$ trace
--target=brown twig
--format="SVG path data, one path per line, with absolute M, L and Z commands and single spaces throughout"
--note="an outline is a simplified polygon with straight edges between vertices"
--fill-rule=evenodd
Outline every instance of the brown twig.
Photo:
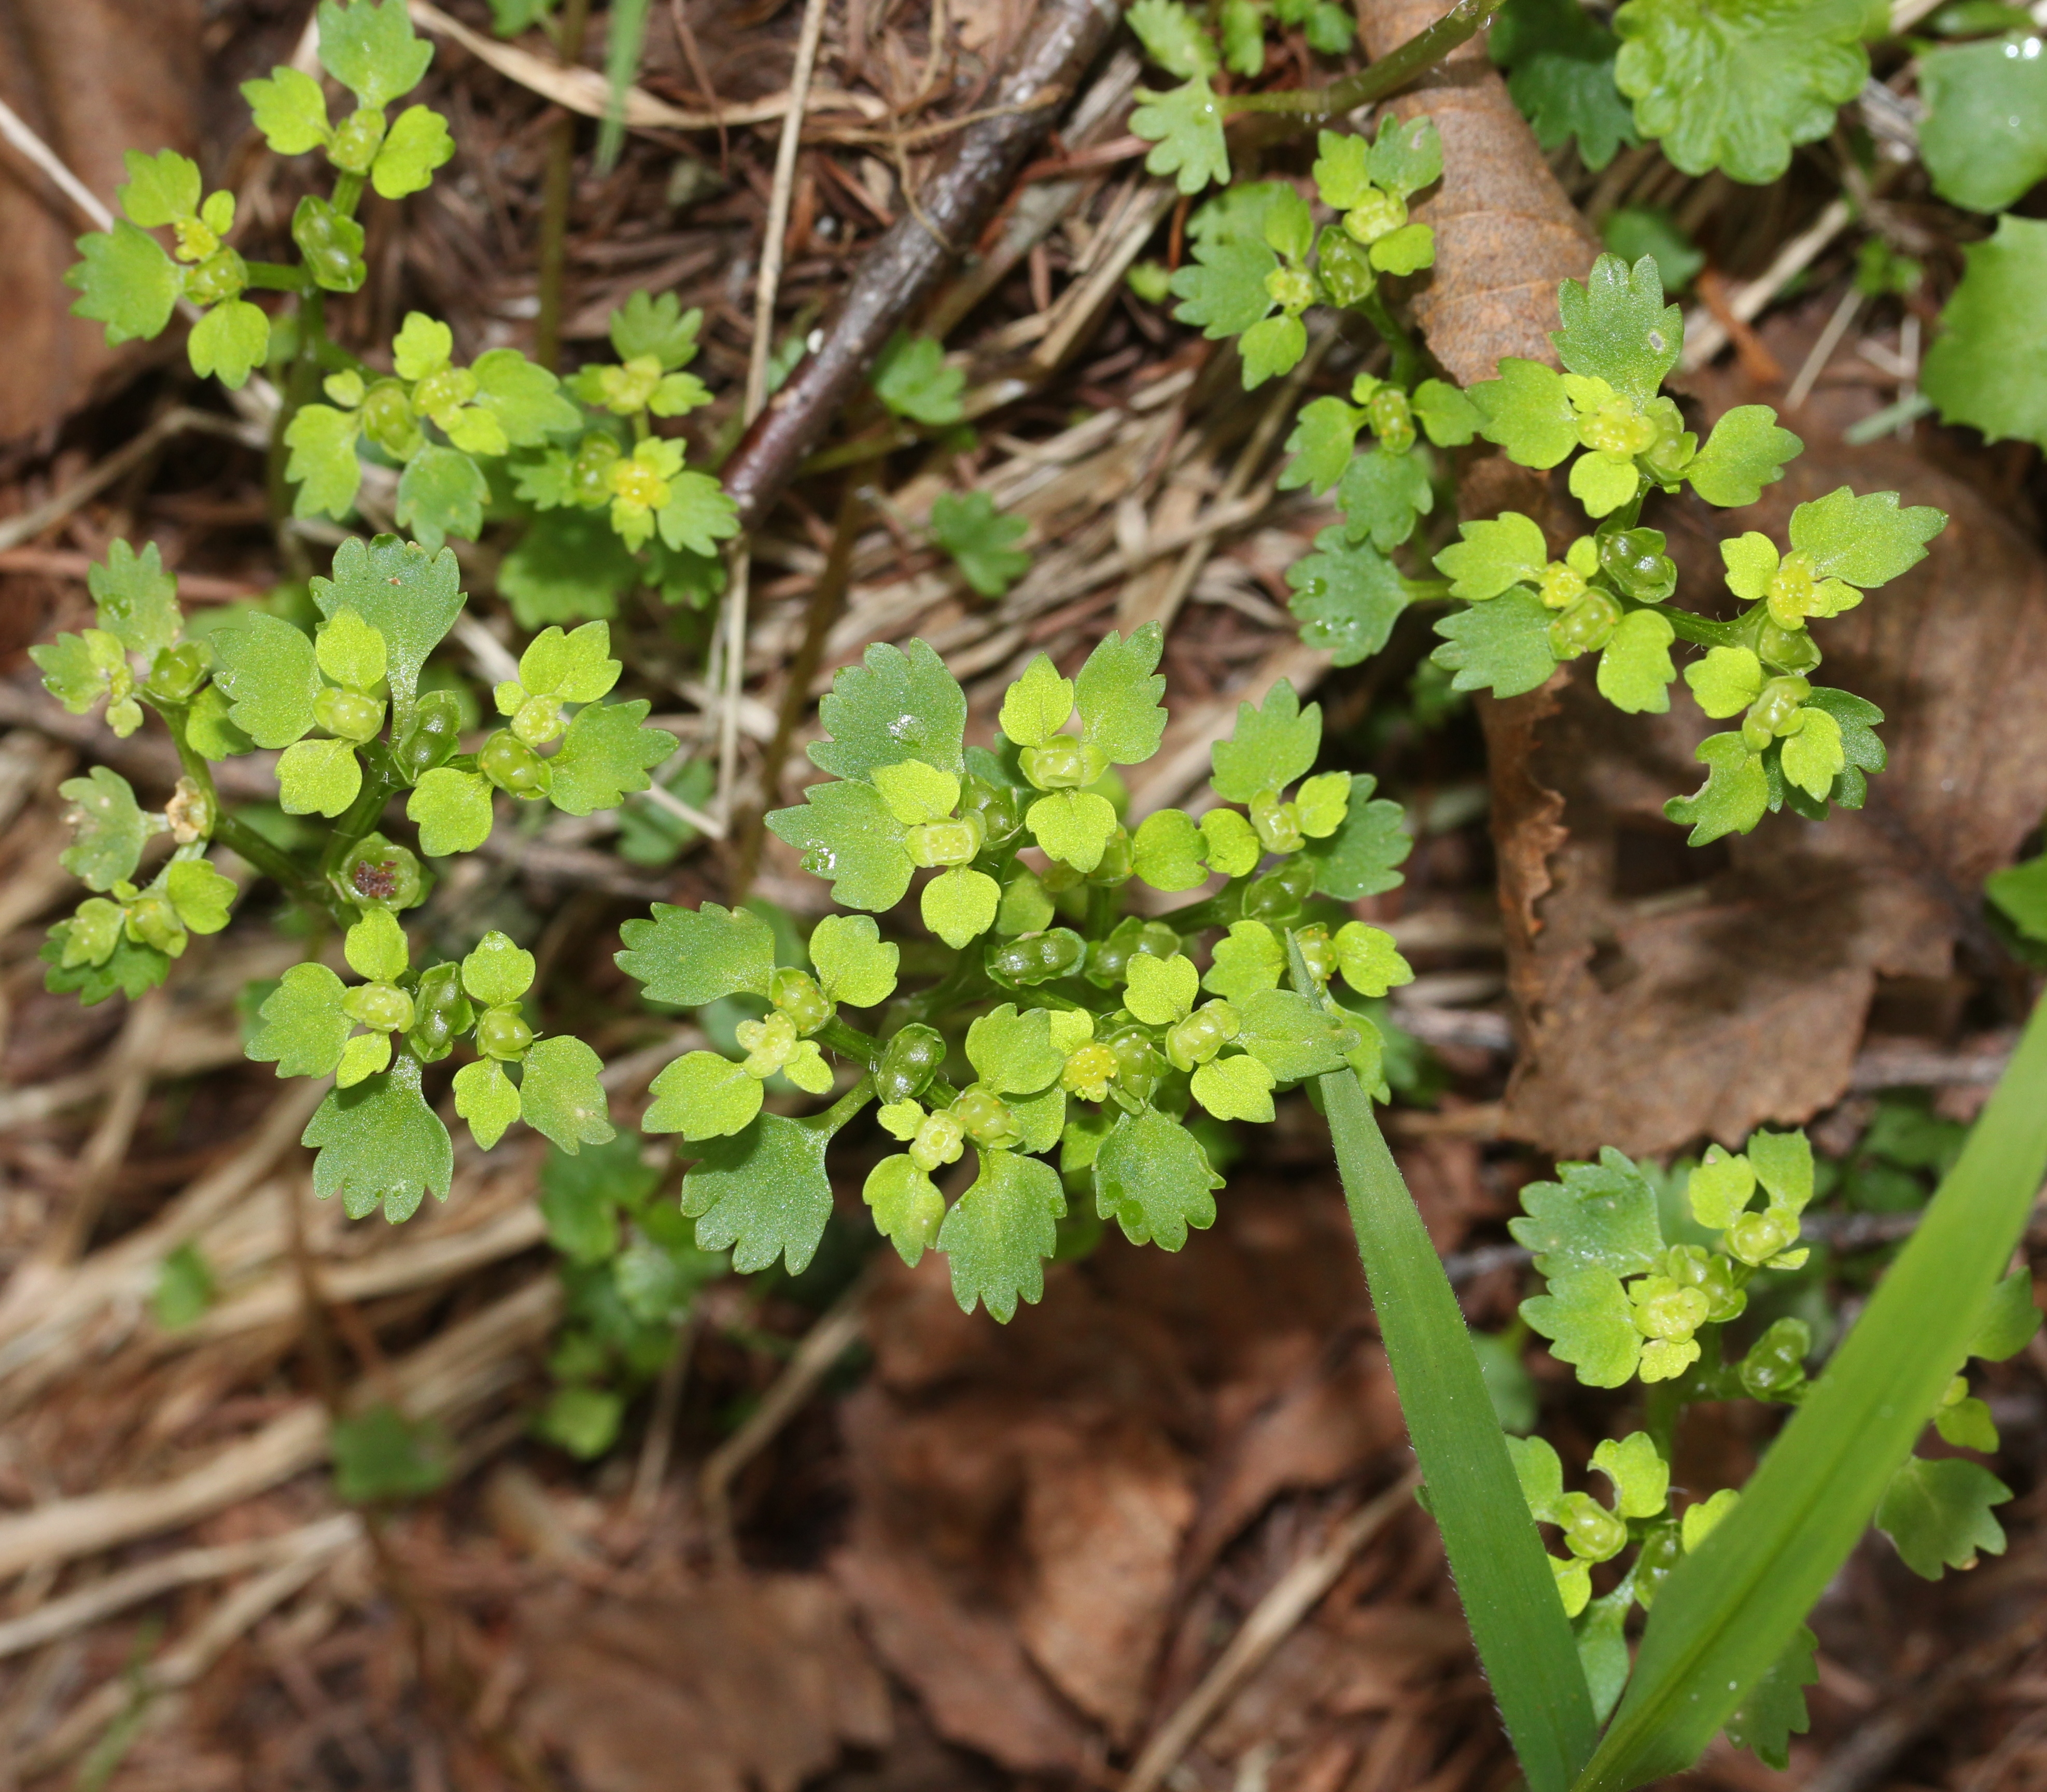
M 780 393 L 743 436 L 722 470 L 726 489 L 737 503 L 742 528 L 756 525 L 802 460 L 828 428 L 894 331 L 927 299 L 954 257 L 945 245 L 973 244 L 1000 205 L 1026 157 L 1051 126 L 1058 110 L 1045 95 L 1070 92 L 1120 16 L 1106 0 L 1051 0 L 1018 52 L 993 103 L 1003 110 L 962 131 L 919 201 L 922 218 L 906 212 L 875 245 L 856 272 L 819 348 L 800 362 Z

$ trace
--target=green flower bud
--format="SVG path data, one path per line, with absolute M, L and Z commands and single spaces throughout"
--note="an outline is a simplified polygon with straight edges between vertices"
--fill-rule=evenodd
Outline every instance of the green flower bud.
M 1042 791 L 1082 788 L 1097 781 L 1108 768 L 1108 759 L 1100 749 L 1070 736 L 1056 736 L 1043 746 L 1022 748 L 1019 761 L 1026 777 L 1033 787 Z
M 1724 1240 L 1729 1252 L 1743 1263 L 1759 1267 L 1796 1244 L 1801 1232 L 1799 1217 L 1786 1208 L 1773 1207 L 1760 1212 L 1749 1211 L 1739 1215 L 1724 1233 Z
M 211 664 L 211 655 L 202 642 L 188 641 L 161 650 L 156 656 L 145 683 L 150 693 L 176 702 L 190 699 L 204 681 Z
M 1550 624 L 1549 637 L 1551 650 L 1559 659 L 1567 659 L 1604 647 L 1622 617 L 1619 606 L 1604 591 L 1591 588 Z
M 1288 853 L 1298 852 L 1305 843 L 1305 836 L 1300 826 L 1298 805 L 1279 801 L 1276 793 L 1270 791 L 1260 793 L 1250 804 L 1250 819 L 1261 844 L 1268 853 Z
M 360 176 L 369 174 L 385 134 L 385 118 L 381 110 L 368 107 L 357 109 L 335 130 L 327 151 L 329 161 L 343 172 Z
M 404 459 L 416 451 L 424 441 L 407 389 L 402 382 L 386 377 L 371 383 L 363 399 L 361 411 L 363 432 L 378 447 L 395 459 Z
M 172 958 L 180 956 L 187 942 L 186 930 L 169 900 L 159 893 L 142 893 L 126 905 L 126 931 L 130 941 L 149 945 Z
M 1566 609 L 1587 590 L 1585 578 L 1565 563 L 1553 561 L 1546 566 L 1538 586 L 1538 594 L 1545 606 L 1554 610 Z
M 658 357 L 650 354 L 632 358 L 621 365 L 600 366 L 597 370 L 597 381 L 604 407 L 622 416 L 646 409 L 661 381 L 664 373 Z
M 1766 745 L 1770 738 L 1784 737 L 1794 730 L 1797 713 L 1810 699 L 1812 687 L 1803 677 L 1786 675 L 1773 678 L 1765 683 L 1755 703 L 1751 706 L 1744 721 L 1744 733 L 1751 723 L 1763 733 L 1763 745 Z
M 1346 213 L 1342 222 L 1345 233 L 1356 242 L 1368 246 L 1405 225 L 1408 220 L 1408 207 L 1403 199 L 1372 188 L 1358 206 Z
M 1264 287 L 1267 296 L 1288 316 L 1296 316 L 1314 302 L 1315 286 L 1313 277 L 1306 271 L 1283 266 L 1273 269 L 1265 277 Z
M 775 1008 L 787 1016 L 800 1036 L 808 1037 L 832 1019 L 836 1005 L 826 998 L 813 977 L 799 969 L 779 966 L 770 974 L 769 997 Z
M 1147 1031 L 1132 1026 L 1120 1030 L 1104 1042 L 1117 1059 L 1114 1082 L 1118 1093 L 1129 1098 L 1128 1105 L 1142 1105 L 1155 1093 L 1167 1070 L 1167 1061 Z
M 394 757 L 401 772 L 415 784 L 427 771 L 435 768 L 453 754 L 458 745 L 462 718 L 462 703 L 452 691 L 443 690 L 423 693 L 417 700 L 410 726 L 403 741 L 395 748 Z
M 1014 1114 L 1007 1104 L 994 1093 L 977 1085 L 966 1090 L 953 1102 L 950 1112 L 969 1137 L 984 1147 L 998 1147 L 1014 1143 L 1018 1135 Z
M 1631 459 L 1654 447 L 1658 436 L 1655 424 L 1643 414 L 1631 400 L 1617 397 L 1578 420 L 1577 434 L 1585 447 L 1619 459 Z
M 1225 1001 L 1214 999 L 1174 1025 L 1166 1036 L 1166 1057 L 1175 1069 L 1188 1071 L 1214 1059 L 1222 1045 L 1236 1038 L 1240 1029 L 1240 1020 L 1235 1007 Z
M 410 850 L 373 832 L 357 843 L 342 860 L 336 876 L 347 899 L 363 907 L 381 907 L 397 912 L 415 906 L 424 899 L 426 882 L 417 857 Z
M 911 825 L 907 832 L 904 843 L 913 865 L 923 867 L 953 866 L 970 863 L 979 852 L 985 838 L 984 826 L 979 814 L 970 811 L 961 818 Z
M 1786 1318 L 1776 1321 L 1755 1341 L 1737 1372 L 1743 1388 L 1753 1397 L 1761 1399 L 1781 1399 L 1805 1381 L 1805 1360 L 1813 1347 L 1809 1329 L 1798 1319 Z
M 344 1012 L 368 1029 L 387 1033 L 408 1031 L 414 1024 L 415 1004 L 410 994 L 393 985 L 377 981 L 354 987 L 345 992 L 342 1004 Z
M 477 757 L 477 768 L 492 783 L 517 798 L 535 800 L 544 795 L 550 781 L 547 765 L 532 749 L 508 731 L 501 730 L 492 735 Z
M 1641 528 L 1604 532 L 1597 537 L 1600 567 L 1623 594 L 1641 602 L 1659 602 L 1670 596 L 1675 590 L 1677 571 L 1665 552 L 1666 543 L 1663 532 L 1652 528 Z
M 1270 921 L 1290 919 L 1298 914 L 1314 887 L 1315 868 L 1311 861 L 1295 857 L 1255 880 L 1244 888 L 1241 907 L 1243 918 Z
M 535 1036 L 515 1005 L 487 1009 L 477 1021 L 475 1035 L 477 1047 L 485 1055 L 497 1060 L 515 1060 L 523 1056 Z
M 1088 1101 L 1100 1101 L 1107 1098 L 1109 1082 L 1116 1074 L 1120 1062 L 1115 1051 L 1102 1041 L 1090 1041 L 1069 1055 L 1061 1073 L 1061 1086 L 1068 1093 Z
M 1416 435 L 1410 404 L 1406 393 L 1395 385 L 1382 385 L 1373 392 L 1366 405 L 1371 429 L 1389 452 L 1404 453 L 1413 445 Z
M 1318 983 L 1326 984 L 1338 968 L 1339 957 L 1337 950 L 1325 927 L 1318 925 L 1295 931 L 1294 938 L 1308 970 Z
M 455 1039 L 469 1031 L 474 1022 L 474 1010 L 461 985 L 458 964 L 449 962 L 433 966 L 421 973 L 414 995 L 415 1020 L 408 1036 L 408 1046 L 422 1062 L 433 1062 L 447 1055 Z
M 373 740 L 382 727 L 385 706 L 382 699 L 331 686 L 322 689 L 315 697 L 313 706 L 315 718 L 319 726 L 338 738 L 360 743 Z
M 1677 1343 L 1688 1341 L 1708 1315 L 1711 1305 L 1705 1294 L 1696 1288 L 1681 1286 L 1669 1276 L 1653 1275 L 1641 1278 L 1629 1285 L 1627 1291 L 1634 1308 L 1631 1316 L 1636 1329 L 1648 1339 Z
M 788 1016 L 777 1011 L 760 1020 L 741 1022 L 735 1030 L 737 1043 L 748 1054 L 743 1066 L 749 1074 L 762 1080 L 784 1067 L 797 1054 L 798 1036 L 795 1024 Z
M 1095 869 L 1086 875 L 1089 883 L 1100 887 L 1114 888 L 1128 881 L 1133 872 L 1132 839 L 1128 830 L 1120 825 L 1113 828 Z
M 1088 954 L 1087 943 L 1074 930 L 1063 927 L 1027 935 L 987 949 L 985 963 L 990 977 L 1006 988 L 1040 983 L 1078 972 Z
M 1585 1492 L 1565 1494 L 1561 1502 L 1565 1511 L 1561 1523 L 1564 1542 L 1573 1556 L 1587 1562 L 1605 1562 L 1619 1553 L 1628 1540 L 1627 1523 Z
M 583 508 L 594 509 L 608 505 L 613 497 L 609 472 L 622 452 L 617 440 L 607 434 L 593 433 L 582 439 L 571 467 L 568 482 L 574 501 Z
M 238 297 L 248 284 L 246 265 L 242 257 L 231 248 L 221 248 L 186 273 L 184 281 L 185 294 L 197 305 L 209 307 Z
M 567 726 L 563 718 L 561 699 L 551 695 L 530 697 L 519 706 L 510 723 L 512 732 L 528 746 L 537 748 L 561 737 Z
M 1762 660 L 1784 672 L 1796 675 L 1806 675 L 1818 668 L 1823 657 L 1810 632 L 1803 626 L 1790 629 L 1779 627 L 1774 621 L 1765 620 L 1759 630 L 1756 649 Z
M 944 1039 L 936 1030 L 923 1024 L 911 1023 L 889 1038 L 873 1077 L 877 1097 L 884 1105 L 907 1101 L 921 1095 L 942 1066 L 948 1051 Z
M 414 405 L 446 429 L 455 412 L 474 397 L 478 389 L 478 378 L 472 370 L 450 366 L 439 369 L 420 379 L 413 388 L 412 400 Z
M 1766 589 L 1765 598 L 1770 618 L 1787 631 L 1798 627 L 1810 613 L 1818 586 L 1811 556 L 1800 551 L 1785 557 Z
M 942 1110 L 926 1115 L 907 1151 L 915 1167 L 928 1175 L 942 1167 L 958 1160 L 963 1152 L 965 1133 L 959 1120 L 950 1112 Z

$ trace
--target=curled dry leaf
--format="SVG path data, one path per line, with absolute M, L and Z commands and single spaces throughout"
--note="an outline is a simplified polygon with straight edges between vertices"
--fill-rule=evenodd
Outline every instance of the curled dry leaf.
M 1756 506 L 1717 513 L 1690 505 L 1663 512 L 1686 589 L 1709 592 L 1721 584 L 1719 536 L 1758 528 L 1782 541 L 1791 509 L 1851 482 L 1858 491 L 1895 490 L 1951 514 L 1926 560 L 1833 625 L 1824 680 L 1864 693 L 1882 708 L 1891 768 L 1871 780 L 1867 807 L 1813 825 L 1786 814 L 1767 818 L 1755 833 L 1693 850 L 1661 807 L 1702 781 L 1691 751 L 1712 727 L 1681 694 L 1668 716 L 1623 717 L 1592 695 L 1588 664 L 1572 665 L 1541 691 L 1483 707 L 1494 775 L 1494 826 L 1522 1049 L 1507 1101 L 1509 1129 L 1558 1154 L 1587 1155 L 1604 1143 L 1639 1154 L 1667 1152 L 1707 1136 L 1736 1142 L 1760 1123 L 1800 1123 L 1841 1097 L 1881 980 L 1949 977 L 1958 940 L 1991 951 L 1975 893 L 1984 876 L 2010 860 L 2047 803 L 2047 561 L 1981 461 L 1957 469 L 1896 442 L 1850 450 L 1813 407 L 1797 420 L 1809 450 Z M 1724 373 L 1707 381 L 1708 414 L 1770 396 Z
M 1414 210 L 1414 217 L 1436 232 L 1436 266 L 1415 282 L 1414 312 L 1431 351 L 1461 385 L 1491 378 L 1502 355 L 1556 362 L 1547 335 L 1556 326 L 1555 291 L 1559 280 L 1585 277 L 1598 246 L 1548 166 L 1533 135 L 1490 63 L 1483 34 L 1460 46 L 1387 109 L 1400 119 L 1425 112 L 1434 121 L 1444 145 L 1443 181 Z M 1366 48 L 1376 60 L 1434 23 L 1443 10 L 1438 0 L 1360 0 L 1359 17 Z

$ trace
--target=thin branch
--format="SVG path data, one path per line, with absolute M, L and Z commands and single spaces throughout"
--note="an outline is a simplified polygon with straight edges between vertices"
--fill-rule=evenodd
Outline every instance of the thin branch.
M 1449 13 L 1396 49 L 1366 68 L 1323 88 L 1287 90 L 1225 96 L 1221 103 L 1232 113 L 1279 114 L 1287 121 L 1280 135 L 1349 113 L 1391 95 L 1486 27 L 1504 0 L 1459 0 Z
M 0 136 L 44 173 L 91 224 L 99 231 L 111 232 L 115 220 L 108 209 L 4 100 L 0 100 Z

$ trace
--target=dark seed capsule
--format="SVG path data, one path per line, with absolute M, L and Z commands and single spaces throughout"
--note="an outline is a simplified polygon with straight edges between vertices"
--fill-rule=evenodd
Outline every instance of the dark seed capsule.
M 1284 920 L 1298 914 L 1307 897 L 1313 892 L 1316 873 L 1312 861 L 1294 857 L 1247 885 L 1243 896 L 1242 913 L 1245 918 L 1267 920 Z
M 1650 528 L 1613 531 L 1597 537 L 1600 566 L 1623 593 L 1642 602 L 1662 602 L 1675 590 L 1677 569 L 1665 552 L 1666 539 L 1662 532 Z
M 1039 983 L 1070 974 L 1078 970 L 1088 954 L 1086 942 L 1072 929 L 1063 927 L 1023 937 L 989 949 L 985 962 L 989 976 L 1008 986 Z
M 911 1099 L 921 1095 L 942 1065 L 946 1055 L 946 1042 L 936 1029 L 912 1023 L 896 1033 L 888 1042 L 873 1077 L 876 1093 L 883 1105 Z
M 509 731 L 501 730 L 492 735 L 478 756 L 478 768 L 491 782 L 517 797 L 534 799 L 544 794 L 548 778 L 545 761 Z
M 377 834 L 371 834 L 358 843 L 343 860 L 339 871 L 339 880 L 349 898 L 360 904 L 400 911 L 417 905 L 424 894 L 424 880 L 419 861 L 414 853 Z
M 424 693 L 418 699 L 407 734 L 393 754 L 402 772 L 414 783 L 428 771 L 436 768 L 452 755 L 458 744 L 462 718 L 462 702 L 453 691 L 443 690 Z

